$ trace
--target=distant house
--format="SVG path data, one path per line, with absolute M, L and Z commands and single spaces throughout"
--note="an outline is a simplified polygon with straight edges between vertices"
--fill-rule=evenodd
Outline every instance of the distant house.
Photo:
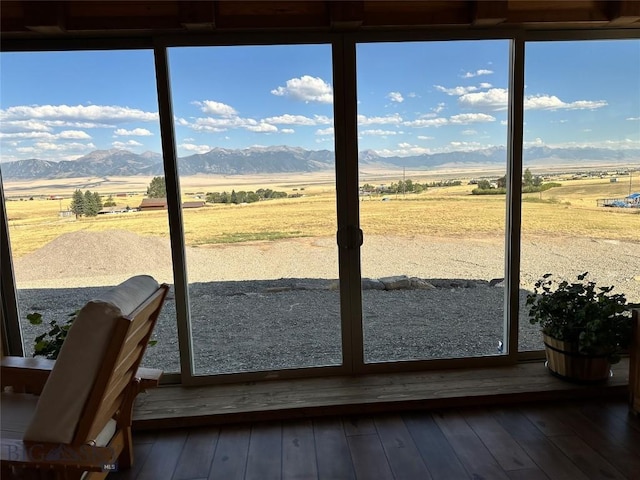
M 142 211 L 156 210 L 160 210 L 167 209 L 167 198 L 144 198 L 138 209 Z M 205 205 L 205 201 L 187 201 L 182 204 L 182 209 L 196 208 L 200 208 Z
M 140 205 L 139 208 L 140 211 L 159 210 L 167 209 L 167 198 L 145 198 Z
M 98 213 L 98 215 L 113 214 L 126 213 L 127 209 L 124 207 L 111 206 L 113 207 L 105 207 L 101 209 Z
M 204 206 L 205 205 L 205 201 L 187 201 L 182 204 L 182 208 L 184 209 L 193 208 L 200 208 Z

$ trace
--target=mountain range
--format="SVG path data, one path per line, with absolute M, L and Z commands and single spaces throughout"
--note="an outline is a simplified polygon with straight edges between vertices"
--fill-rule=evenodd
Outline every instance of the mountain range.
M 214 148 L 210 152 L 178 158 L 179 175 L 212 174 L 256 174 L 310 172 L 334 169 L 334 152 L 327 150 L 307 150 L 300 148 L 284 146 L 269 147 L 253 147 L 245 149 Z M 163 176 L 162 154 L 151 152 L 137 154 L 125 150 L 113 149 L 94 151 L 75 160 L 57 162 L 38 159 L 31 159 L 1 163 L 2 176 L 6 180 L 48 179 L 99 176 Z M 430 169 L 438 167 L 459 168 L 484 165 L 489 166 L 505 165 L 506 147 L 493 147 L 482 150 L 427 154 L 399 157 L 384 157 L 371 150 L 360 151 L 359 160 L 361 166 L 388 168 Z M 565 148 L 531 147 L 524 150 L 524 162 L 526 166 L 556 166 L 564 164 L 582 165 L 586 166 L 607 163 L 640 163 L 640 149 L 617 150 L 600 148 Z

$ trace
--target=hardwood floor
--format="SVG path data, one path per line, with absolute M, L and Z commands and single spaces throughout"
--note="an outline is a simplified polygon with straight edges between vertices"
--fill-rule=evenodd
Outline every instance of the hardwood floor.
M 627 402 L 619 399 L 587 399 L 581 400 L 517 405 L 487 406 L 335 417 L 327 417 L 177 429 L 134 433 L 135 464 L 131 470 L 110 474 L 109 479 L 163 480 L 236 479 L 255 480 L 281 479 L 440 480 L 472 479 L 476 480 L 599 479 L 640 479 L 640 418 L 630 415 Z

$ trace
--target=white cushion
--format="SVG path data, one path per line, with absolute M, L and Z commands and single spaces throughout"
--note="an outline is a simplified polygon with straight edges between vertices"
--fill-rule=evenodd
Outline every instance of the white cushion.
M 37 406 L 38 396 L 30 394 L 7 392 L 2 392 L 0 401 L 1 415 L 2 420 L 1 433 L 2 438 L 9 439 L 23 439 L 24 433 L 32 419 Z M 102 430 L 94 440 L 96 446 L 106 446 L 114 435 L 116 430 L 116 420 L 110 419 Z
M 24 440 L 48 442 L 71 443 L 84 407 L 99 370 L 117 319 L 121 316 L 130 314 L 158 288 L 158 284 L 152 277 L 144 275 L 131 278 L 103 294 L 100 299 L 90 301 L 82 308 L 69 331 L 52 371 L 40 396 L 35 413 L 24 435 Z
M 2 438 L 13 439 L 22 439 L 25 432 L 33 416 L 39 397 L 35 395 L 30 394 L 7 392 L 2 392 L 0 397 L 1 433 Z

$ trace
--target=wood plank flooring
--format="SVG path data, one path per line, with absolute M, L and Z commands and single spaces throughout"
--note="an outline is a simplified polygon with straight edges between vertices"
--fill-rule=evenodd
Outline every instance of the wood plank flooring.
M 629 413 L 628 404 L 624 399 L 601 398 L 495 406 L 488 405 L 409 411 L 390 411 L 377 414 L 333 416 L 139 432 L 134 432 L 134 467 L 130 470 L 108 475 L 111 480 L 186 480 L 219 479 L 298 480 L 302 479 L 371 480 L 447 480 L 470 479 L 478 480 L 599 479 L 640 479 L 640 418 Z

